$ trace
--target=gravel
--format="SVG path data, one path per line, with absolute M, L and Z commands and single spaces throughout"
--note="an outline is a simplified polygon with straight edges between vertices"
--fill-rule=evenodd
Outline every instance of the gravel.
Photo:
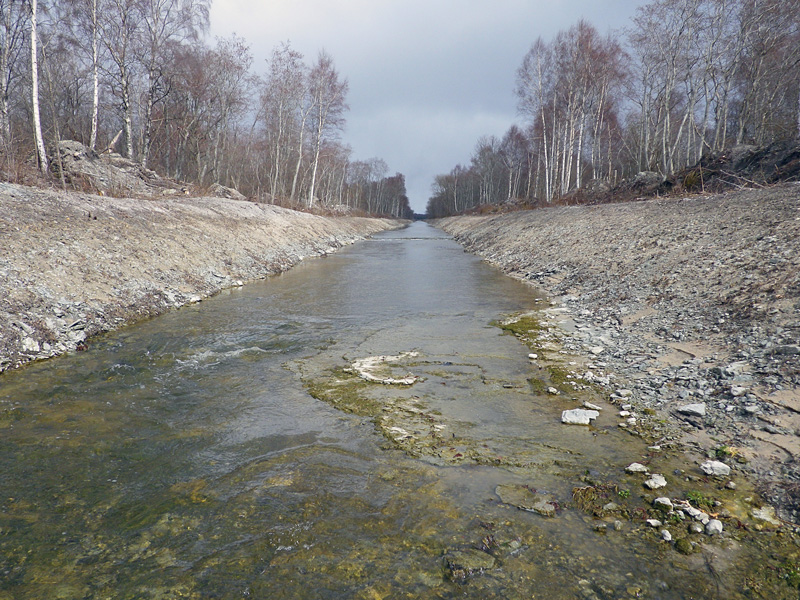
M 767 500 L 780 506 L 782 518 L 800 523 L 800 352 L 800 184 L 790 183 L 767 188 L 743 190 L 717 195 L 652 200 L 593 206 L 559 207 L 486 216 L 454 217 L 437 222 L 463 245 L 511 275 L 524 280 L 547 292 L 562 312 L 560 320 L 569 333 L 564 341 L 565 349 L 586 355 L 598 369 L 616 374 L 610 385 L 627 388 L 624 401 L 655 414 L 651 422 L 665 421 L 664 441 L 695 450 L 707 458 L 718 458 L 755 475 Z

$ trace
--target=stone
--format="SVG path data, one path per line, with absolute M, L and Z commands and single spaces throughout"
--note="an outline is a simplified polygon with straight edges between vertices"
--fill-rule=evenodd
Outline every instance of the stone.
M 556 501 L 552 496 L 545 494 L 539 493 L 525 486 L 517 484 L 503 484 L 496 487 L 495 492 L 503 503 L 531 512 L 535 512 L 546 517 L 556 517 Z
M 530 353 L 528 356 L 529 359 L 532 360 L 538 359 L 538 354 L 534 353 Z
M 591 410 L 600 411 L 603 409 L 599 406 L 591 403 L 585 400 L 584 404 L 584 408 Z
M 495 558 L 486 553 L 476 549 L 468 549 L 466 550 L 456 550 L 448 552 L 444 558 L 448 576 L 452 579 L 458 581 L 462 581 L 471 576 L 477 574 L 494 567 L 495 563 Z
M 639 463 L 635 462 L 629 465 L 625 470 L 628 473 L 634 474 L 635 473 L 648 473 L 649 471 L 648 467 Z
M 661 530 L 661 536 L 664 541 L 667 542 L 671 542 L 672 540 L 672 536 L 670 532 L 666 529 Z
M 712 519 L 706 524 L 705 529 L 706 534 L 710 536 L 715 535 L 722 533 L 723 529 L 723 526 L 720 520 Z
M 701 523 L 697 522 L 693 522 L 689 524 L 688 529 L 689 533 L 697 534 L 702 533 L 703 533 L 704 529 L 704 527 Z
M 664 524 L 659 520 L 655 519 L 646 519 L 646 524 L 651 527 L 656 528 L 660 527 Z
M 661 510 L 669 511 L 673 510 L 673 505 L 671 501 L 668 497 L 657 497 L 653 502 L 654 507 Z
M 676 541 L 675 546 L 676 550 L 682 554 L 687 555 L 693 553 L 693 545 L 687 538 L 682 538 Z
M 711 460 L 703 463 L 700 467 L 705 474 L 709 476 L 729 476 L 731 469 L 728 465 L 719 461 L 711 461 Z
M 560 393 L 556 388 L 552 387 L 548 387 L 547 392 L 552 395 L 559 395 Z
M 592 420 L 596 419 L 599 415 L 598 410 L 575 409 L 562 411 L 561 421 L 565 424 L 582 425 L 590 425 Z
M 39 353 L 40 349 L 39 343 L 35 340 L 26 336 L 22 341 L 22 351 L 29 353 Z
M 740 386 L 732 386 L 731 388 L 731 392 L 732 396 L 737 397 L 745 396 L 748 392 L 747 388 Z
M 765 506 L 763 507 L 754 509 L 751 511 L 751 515 L 754 519 L 767 522 L 772 525 L 781 526 L 781 521 L 776 516 L 775 508 L 771 506 Z
M 697 416 L 704 417 L 706 414 L 706 405 L 703 403 L 695 403 L 682 406 L 677 409 L 680 413 L 693 416 Z
M 666 487 L 667 483 L 666 479 L 660 474 L 653 474 L 648 480 L 644 482 L 644 486 L 650 489 L 658 489 Z

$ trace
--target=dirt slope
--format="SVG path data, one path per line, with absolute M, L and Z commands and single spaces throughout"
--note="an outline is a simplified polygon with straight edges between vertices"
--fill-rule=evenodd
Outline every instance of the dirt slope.
M 183 198 L 145 199 L 111 198 L 88 194 L 61 193 L 0 182 L 0 371 L 37 359 L 83 347 L 92 335 L 205 297 L 232 286 L 286 270 L 305 257 L 325 254 L 382 230 L 398 226 L 396 221 L 359 218 L 325 218 L 262 204 L 217 198 Z

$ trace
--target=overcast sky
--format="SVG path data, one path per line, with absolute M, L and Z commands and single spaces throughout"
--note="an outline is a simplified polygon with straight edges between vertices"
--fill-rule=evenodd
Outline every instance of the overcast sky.
M 387 162 L 391 173 L 404 173 L 411 205 L 416 212 L 424 212 L 434 175 L 449 172 L 457 163 L 467 165 L 478 138 L 484 135 L 502 136 L 517 119 L 514 86 L 515 73 L 524 55 L 539 35 L 546 40 L 585 17 L 603 34 L 626 25 L 642 1 L 634 0 L 212 0 L 211 35 L 225 37 L 235 33 L 247 40 L 255 57 L 254 70 L 262 75 L 266 70 L 266 61 L 275 45 L 287 40 L 312 63 L 322 48 L 332 56 L 339 73 L 349 81 L 347 125 L 342 140 L 353 148 L 353 160 L 379 157 Z

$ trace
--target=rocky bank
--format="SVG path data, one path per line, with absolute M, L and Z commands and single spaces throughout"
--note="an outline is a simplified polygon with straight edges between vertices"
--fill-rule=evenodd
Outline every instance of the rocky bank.
M 763 189 L 741 190 L 718 195 L 663 199 L 594 206 L 557 207 L 491 216 L 452 217 L 438 223 L 467 248 L 508 273 L 536 285 L 554 298 L 556 319 L 567 332 L 563 342 L 567 350 L 585 354 L 596 369 L 613 377 L 586 376 L 595 383 L 601 380 L 613 391 L 625 387 L 627 407 L 657 423 L 663 442 L 713 458 L 722 458 L 736 469 L 754 473 L 766 498 L 780 507 L 781 518 L 800 524 L 800 265 L 800 185 L 793 183 Z
M 379 231 L 399 226 L 398 221 L 350 217 L 327 218 L 248 201 L 209 197 L 113 198 L 100 195 L 52 191 L 0 182 L 0 372 L 34 360 L 84 348 L 93 335 L 194 302 L 228 288 L 284 271 L 307 257 L 324 255 Z

